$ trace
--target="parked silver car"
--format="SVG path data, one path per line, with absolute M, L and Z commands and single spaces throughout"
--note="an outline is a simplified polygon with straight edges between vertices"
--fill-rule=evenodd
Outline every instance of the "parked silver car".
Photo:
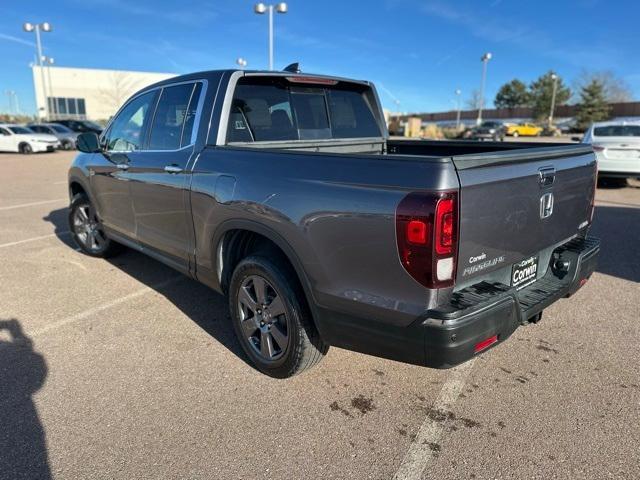
M 37 133 L 49 134 L 55 136 L 60 142 L 60 149 L 69 150 L 75 149 L 77 137 L 79 133 L 73 131 L 66 126 L 55 123 L 34 123 L 27 125 L 27 127 Z

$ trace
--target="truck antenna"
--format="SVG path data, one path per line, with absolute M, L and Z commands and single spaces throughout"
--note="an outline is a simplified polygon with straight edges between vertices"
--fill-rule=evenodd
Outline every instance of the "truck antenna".
M 290 64 L 283 69 L 283 71 L 294 73 L 301 73 L 299 62 L 295 62 Z

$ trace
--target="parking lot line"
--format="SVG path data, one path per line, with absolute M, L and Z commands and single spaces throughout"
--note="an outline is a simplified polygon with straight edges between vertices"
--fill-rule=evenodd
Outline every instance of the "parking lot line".
M 51 203 L 66 202 L 69 200 L 64 198 L 62 199 L 49 200 L 43 201 L 33 202 L 15 205 L 0 207 L 0 211 L 4 211 L 9 210 L 21 208 L 34 206 L 43 205 Z
M 423 478 L 423 474 L 433 456 L 441 449 L 438 443 L 442 436 L 445 428 L 444 421 L 450 417 L 452 408 L 464 388 L 466 380 L 475 362 L 473 359 L 452 369 L 451 374 L 445 382 L 438 396 L 404 458 L 393 479 L 398 480 L 418 480 Z
M 68 235 L 72 232 L 68 231 L 59 232 L 54 234 L 50 234 L 26 239 L 12 242 L 9 242 L 4 244 L 0 244 L 0 248 L 10 247 L 22 244 L 40 240 L 58 236 Z
M 51 323 L 42 328 L 27 333 L 29 336 L 34 337 L 40 336 L 46 333 L 76 322 L 87 319 L 96 314 L 132 300 L 159 289 L 161 289 L 183 278 L 188 278 L 182 275 L 178 275 L 153 285 L 142 288 L 134 292 L 94 307 L 73 315 Z

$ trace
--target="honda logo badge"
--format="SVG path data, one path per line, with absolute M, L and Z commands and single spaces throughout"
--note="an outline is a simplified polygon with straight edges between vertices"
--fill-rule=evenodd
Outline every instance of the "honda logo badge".
M 543 219 L 547 218 L 551 216 L 553 212 L 554 198 L 553 193 L 550 192 L 543 195 L 540 199 L 540 218 Z

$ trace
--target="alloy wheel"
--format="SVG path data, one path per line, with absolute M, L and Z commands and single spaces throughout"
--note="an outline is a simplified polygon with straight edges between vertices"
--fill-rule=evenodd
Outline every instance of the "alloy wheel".
M 285 354 L 289 340 L 290 322 L 281 296 L 271 283 L 263 277 L 258 275 L 250 275 L 242 282 L 238 294 L 238 310 L 240 317 L 240 324 L 242 333 L 255 353 L 267 361 L 274 361 L 279 359 Z
M 103 249 L 107 241 L 106 237 L 101 227 L 98 219 L 92 207 L 88 204 L 81 204 L 75 210 L 73 216 L 73 226 L 75 235 L 85 248 L 93 252 L 98 252 Z

